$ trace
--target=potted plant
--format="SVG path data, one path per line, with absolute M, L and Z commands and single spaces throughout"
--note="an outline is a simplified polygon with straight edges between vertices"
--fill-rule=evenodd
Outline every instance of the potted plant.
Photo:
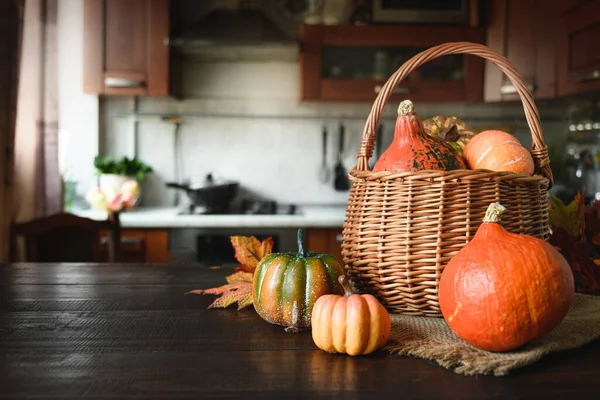
M 97 155 L 94 160 L 94 166 L 98 175 L 98 186 L 94 191 L 102 194 L 110 209 L 132 208 L 140 203 L 141 193 L 140 185 L 145 179 L 147 175 L 153 171 L 150 166 L 134 157 L 132 158 L 124 157 L 116 162 L 112 156 L 101 157 Z

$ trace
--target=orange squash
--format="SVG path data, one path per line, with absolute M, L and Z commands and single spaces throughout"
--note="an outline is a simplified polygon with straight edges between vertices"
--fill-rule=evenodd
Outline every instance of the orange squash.
M 487 210 L 485 217 L 475 236 L 449 262 L 442 273 L 438 293 L 438 298 L 443 316 L 449 326 L 461 339 L 481 349 L 496 352 L 513 350 L 533 340 L 543 337 L 562 321 L 571 306 L 574 293 L 574 280 L 572 272 L 565 258 L 549 243 L 531 236 L 507 232 L 500 223 L 500 216 L 507 210 L 498 203 L 492 203 Z
M 450 170 L 466 168 L 461 156 L 454 148 L 437 137 L 428 135 L 425 131 L 419 115 L 415 112 L 413 103 L 409 100 L 405 100 L 400 103 L 396 122 L 393 142 L 384 152 L 373 167 L 373 171 L 380 171 L 403 172 L 425 170 Z
M 345 291 L 345 296 L 333 295 L 325 295 L 318 298 L 312 312 L 312 337 L 315 344 L 321 349 L 330 353 L 344 353 L 352 356 L 369 354 L 385 345 L 389 338 L 391 331 L 391 321 L 387 310 L 370 294 L 359 295 L 353 293 L 344 276 L 337 278 Z
M 516 173 L 526 173 L 533 176 L 534 170 L 534 162 L 530 153 L 514 136 L 506 132 L 495 130 L 487 130 L 476 135 L 466 144 L 463 154 L 467 164 L 470 169 L 486 169 L 494 171 L 508 171 Z

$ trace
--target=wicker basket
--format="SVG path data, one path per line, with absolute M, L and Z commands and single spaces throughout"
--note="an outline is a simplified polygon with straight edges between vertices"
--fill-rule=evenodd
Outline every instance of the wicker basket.
M 524 81 L 508 60 L 480 44 L 457 42 L 432 47 L 408 60 L 389 78 L 376 99 L 366 122 L 356 165 L 349 173 L 351 185 L 343 232 L 342 253 L 350 281 L 359 292 L 374 294 L 390 312 L 435 317 L 441 316 L 437 295 L 439 281 L 445 265 L 474 235 L 490 203 L 499 202 L 509 210 L 503 216 L 503 225 L 508 231 L 527 234 L 547 240 L 549 233 L 548 208 L 548 190 L 553 180 L 546 147 L 542 135 L 538 111 Z M 376 129 L 382 111 L 392 92 L 407 75 L 427 61 L 449 54 L 470 54 L 484 58 L 497 65 L 508 77 L 517 89 L 533 139 L 531 153 L 535 163 L 535 175 L 477 170 L 398 172 L 374 172 L 369 170 L 368 161 L 372 154 Z

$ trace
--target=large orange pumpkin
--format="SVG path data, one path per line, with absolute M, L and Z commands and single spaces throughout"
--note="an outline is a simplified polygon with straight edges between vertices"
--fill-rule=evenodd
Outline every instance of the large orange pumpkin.
M 409 100 L 404 100 L 399 105 L 394 134 L 394 138 L 391 144 L 384 152 L 373 167 L 373 171 L 380 171 L 403 172 L 425 170 L 445 170 L 466 169 L 465 164 L 460 154 L 450 145 L 437 137 L 431 136 L 426 133 L 419 115 L 415 112 L 413 103 Z
M 508 171 L 516 173 L 526 173 L 533 176 L 534 168 L 534 162 L 530 153 L 526 148 L 521 145 L 517 138 L 506 132 L 495 130 L 488 130 L 475 135 L 466 145 L 463 154 L 468 167 L 473 170 L 478 169 L 486 169 L 494 171 Z
M 533 340 L 543 337 L 562 321 L 571 306 L 574 293 L 574 280 L 570 267 L 562 255 L 549 243 L 531 236 L 507 232 L 500 223 L 500 216 L 506 209 L 498 203 L 492 203 L 487 210 L 484 220 L 473 239 L 452 258 L 443 271 L 439 286 L 438 297 L 443 316 L 450 327 L 460 338 L 474 346 L 489 351 L 506 351 L 515 349 Z
M 368 354 L 380 348 L 388 341 L 391 331 L 391 321 L 388 313 L 375 297 L 369 294 L 358 295 L 353 293 L 343 275 L 338 278 L 345 291 L 344 296 L 330 294 L 319 297 L 314 306 L 312 313 L 312 338 L 318 348 L 331 353 L 343 353 L 354 356 Z

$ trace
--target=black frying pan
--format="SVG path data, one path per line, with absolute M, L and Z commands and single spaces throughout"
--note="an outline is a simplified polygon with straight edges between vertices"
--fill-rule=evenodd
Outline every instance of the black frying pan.
M 229 211 L 231 202 L 237 196 L 239 185 L 237 182 L 229 182 L 221 184 L 214 184 L 207 176 L 207 183 L 200 187 L 192 187 L 188 184 L 183 184 L 171 182 L 166 183 L 167 187 L 173 188 L 185 191 L 193 205 L 205 207 L 207 213 L 221 213 Z

